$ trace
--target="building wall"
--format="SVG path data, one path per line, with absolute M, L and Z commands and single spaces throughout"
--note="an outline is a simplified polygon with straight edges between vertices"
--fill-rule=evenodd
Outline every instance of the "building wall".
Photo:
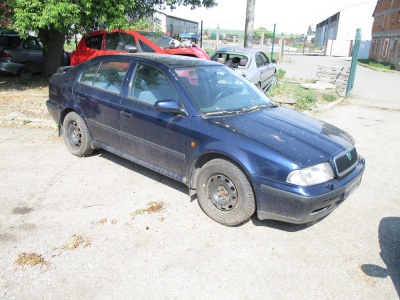
M 361 28 L 362 40 L 366 42 L 371 40 L 371 30 L 373 22 L 372 14 L 374 9 L 374 2 L 367 2 L 361 4 L 348 7 L 335 14 L 318 24 L 317 25 L 315 42 L 317 46 L 323 47 L 326 51 L 326 55 L 339 56 L 351 56 L 357 28 Z M 367 58 L 369 56 L 363 53 L 363 54 L 363 58 Z M 368 43 L 363 44 L 367 47 L 371 44 Z
M 372 29 L 372 43 L 369 57 L 380 62 L 387 62 L 391 63 L 395 66 L 396 70 L 400 70 L 400 0 L 378 0 L 373 14 L 374 18 L 374 21 Z

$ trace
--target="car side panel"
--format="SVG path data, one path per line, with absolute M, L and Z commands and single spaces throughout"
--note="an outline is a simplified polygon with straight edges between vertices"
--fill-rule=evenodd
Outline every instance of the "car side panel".
M 84 115 L 93 139 L 101 142 L 114 148 L 120 148 L 119 131 L 120 105 L 120 99 L 119 94 L 109 92 L 77 82 L 74 86 L 73 91 L 73 96 L 75 101 L 80 107 Z

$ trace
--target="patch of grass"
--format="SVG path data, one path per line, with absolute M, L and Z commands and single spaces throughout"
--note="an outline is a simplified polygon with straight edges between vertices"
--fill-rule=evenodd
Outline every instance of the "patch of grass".
M 315 92 L 311 90 L 306 89 L 300 86 L 297 86 L 297 88 L 295 92 L 295 97 L 296 101 L 295 108 L 299 110 L 312 110 L 312 108 L 314 108 L 317 101 L 317 96 Z
M 395 68 L 393 64 L 385 62 L 378 62 L 372 59 L 359 59 L 358 61 L 360 64 L 368 66 L 378 70 L 394 70 Z
M 321 97 L 322 97 L 322 100 L 328 102 L 332 102 L 337 100 L 337 97 L 333 94 L 323 93 Z
M 318 102 L 332 102 L 338 99 L 337 94 L 326 92 L 322 93 L 315 90 L 305 88 L 298 84 L 292 82 L 282 81 L 281 82 L 267 91 L 266 94 L 272 98 L 277 96 L 281 96 L 293 99 L 296 101 L 294 108 L 301 111 L 307 110 L 311 110 L 316 107 Z

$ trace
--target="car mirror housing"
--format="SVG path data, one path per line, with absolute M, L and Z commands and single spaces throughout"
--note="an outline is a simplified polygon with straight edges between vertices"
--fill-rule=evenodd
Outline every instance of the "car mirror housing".
M 182 111 L 178 103 L 174 100 L 160 100 L 155 103 L 154 106 L 155 111 L 165 113 L 182 114 Z
M 125 46 L 125 50 L 130 53 L 134 53 L 138 52 L 138 50 L 136 46 L 132 44 L 129 44 Z

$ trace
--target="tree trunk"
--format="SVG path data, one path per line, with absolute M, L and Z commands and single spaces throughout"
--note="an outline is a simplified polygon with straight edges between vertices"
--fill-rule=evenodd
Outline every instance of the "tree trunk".
M 65 41 L 65 34 L 55 29 L 43 29 L 39 31 L 39 37 L 43 45 L 43 54 L 44 62 L 42 74 L 43 77 L 47 78 L 56 72 L 59 67 L 64 65 L 64 51 L 63 49 Z
M 253 44 L 253 40 L 254 22 L 255 2 L 255 0 L 247 0 L 246 18 L 245 29 L 245 34 L 244 47 L 247 48 L 252 48 Z

